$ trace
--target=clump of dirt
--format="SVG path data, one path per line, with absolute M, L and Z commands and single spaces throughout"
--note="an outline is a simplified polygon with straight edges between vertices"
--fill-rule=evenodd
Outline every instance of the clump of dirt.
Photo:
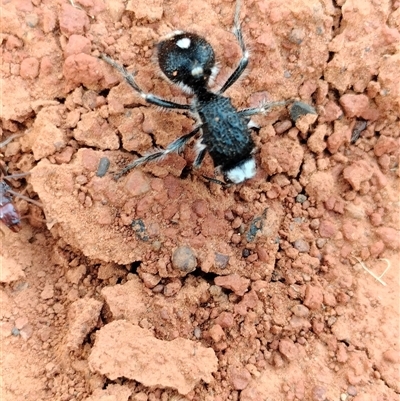
M 154 45 L 164 35 L 176 29 L 193 31 L 206 37 L 215 49 L 221 69 L 213 87 L 220 88 L 236 67 L 242 53 L 231 31 L 235 6 L 229 1 L 133 1 L 105 0 L 81 1 L 20 0 L 1 4 L 1 101 L 2 163 L 7 174 L 30 173 L 8 180 L 13 189 L 41 202 L 43 209 L 15 197 L 14 204 L 22 216 L 22 230 L 15 234 L 2 225 L 0 336 L 3 347 L 1 392 L 4 400 L 119 400 L 123 401 L 190 400 L 222 401 L 227 400 L 398 400 L 400 395 L 399 294 L 399 167 L 400 97 L 398 79 L 400 64 L 399 4 L 387 2 L 325 1 L 242 1 L 241 24 L 251 53 L 249 73 L 226 92 L 238 108 L 254 107 L 264 100 L 296 99 L 318 110 L 297 119 L 297 111 L 282 107 L 254 118 L 259 128 L 254 137 L 257 148 L 257 177 L 240 185 L 225 187 L 202 177 L 213 176 L 212 160 L 207 156 L 199 173 L 186 173 L 195 156 L 191 145 L 181 154 L 135 169 L 115 182 L 113 175 L 136 157 L 155 147 L 163 147 L 192 129 L 194 122 L 185 112 L 165 113 L 148 105 L 99 56 L 104 52 L 136 72 L 137 83 L 147 92 L 181 103 L 189 101 L 181 91 L 160 78 L 154 61 Z

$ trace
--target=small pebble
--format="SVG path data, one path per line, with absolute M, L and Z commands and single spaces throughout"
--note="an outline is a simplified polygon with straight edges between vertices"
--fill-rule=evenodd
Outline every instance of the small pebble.
M 216 252 L 215 255 L 215 267 L 221 269 L 225 269 L 229 261 L 229 256 L 227 255 L 221 254 Z
M 97 169 L 96 176 L 101 177 L 105 176 L 109 168 L 110 164 L 110 160 L 106 157 L 102 157 L 99 162 L 98 168 Z
M 175 281 L 170 283 L 169 283 L 164 287 L 163 292 L 166 297 L 169 297 L 177 294 L 181 288 L 182 286 L 181 282 L 179 281 Z
M 326 389 L 324 388 L 319 386 L 315 386 L 312 391 L 312 400 L 315 401 L 325 401 L 326 397 L 325 398 L 326 393 Z
M 186 246 L 180 246 L 173 252 L 172 259 L 172 264 L 175 269 L 178 269 L 186 273 L 190 273 L 190 272 L 194 271 L 197 266 L 197 260 L 195 255 L 193 251 L 190 247 Z
M 12 335 L 14 336 L 18 336 L 20 334 L 20 330 L 15 327 L 14 327 L 11 332 Z
M 160 284 L 157 285 L 151 290 L 155 293 L 161 293 L 163 291 L 164 287 L 164 285 Z
M 357 395 L 357 390 L 355 386 L 351 385 L 349 387 L 348 385 L 347 391 L 348 395 L 353 396 L 353 397 Z
M 162 243 L 160 241 L 156 240 L 152 242 L 151 246 L 154 251 L 159 251 L 161 249 Z
M 246 248 L 244 250 L 243 248 L 242 255 L 245 259 L 246 258 L 250 255 L 250 250 Z
M 301 304 L 296 304 L 291 310 L 295 316 L 304 318 L 308 316 L 310 312 L 308 308 L 305 306 Z
M 200 339 L 202 334 L 201 330 L 199 326 L 196 326 L 194 329 L 194 336 L 198 339 Z
M 304 203 L 307 199 L 307 197 L 305 195 L 301 194 L 300 194 L 296 196 L 296 202 L 298 203 L 302 203 L 300 204 Z
M 297 101 L 295 101 L 292 106 L 290 112 L 291 119 L 295 122 L 296 122 L 298 118 L 304 115 L 309 114 L 317 114 L 316 110 L 311 106 L 305 103 Z
M 32 28 L 36 27 L 38 23 L 39 19 L 39 18 L 37 14 L 28 14 L 25 19 L 28 26 Z
M 294 248 L 298 250 L 299 252 L 308 253 L 310 249 L 310 245 L 304 240 L 302 239 L 297 239 L 293 244 Z

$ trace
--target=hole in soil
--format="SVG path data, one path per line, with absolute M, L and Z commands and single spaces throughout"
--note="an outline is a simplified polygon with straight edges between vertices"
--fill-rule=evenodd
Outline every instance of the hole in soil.
M 60 104 L 64 104 L 66 99 L 64 98 L 57 98 L 56 96 L 55 100 L 59 102 Z
M 99 96 L 107 97 L 110 91 L 110 89 L 105 89 L 99 92 Z
M 195 271 L 190 274 L 195 277 L 200 277 L 204 279 L 207 282 L 212 285 L 214 285 L 214 279 L 219 276 L 218 274 L 210 272 L 208 273 L 206 273 L 199 269 L 196 269 Z
M 137 270 L 139 266 L 140 266 L 142 262 L 140 261 L 136 261 L 132 263 L 131 264 L 129 270 L 130 273 L 137 274 Z
M 182 171 L 181 175 L 180 176 L 181 179 L 187 179 L 190 174 L 192 170 L 193 169 L 189 166 L 185 166 Z
M 333 59 L 336 53 L 334 52 L 329 52 L 329 56 L 327 62 L 328 64 Z

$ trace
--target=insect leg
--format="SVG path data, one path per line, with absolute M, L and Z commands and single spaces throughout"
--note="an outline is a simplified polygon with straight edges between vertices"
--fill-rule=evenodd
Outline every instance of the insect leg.
M 238 65 L 235 70 L 222 87 L 218 92 L 218 94 L 224 93 L 231 85 L 235 83 L 242 74 L 246 68 L 248 64 L 249 58 L 249 53 L 246 47 L 243 37 L 240 24 L 240 0 L 236 0 L 236 7 L 234 21 L 233 32 L 238 41 L 240 47 L 242 52 L 242 57 Z
M 189 110 L 191 105 L 177 103 L 163 99 L 154 95 L 150 93 L 146 93 L 139 87 L 134 78 L 134 75 L 130 73 L 122 66 L 106 55 L 102 54 L 101 59 L 103 60 L 116 69 L 117 69 L 131 87 L 147 102 L 151 104 L 170 109 L 180 109 Z
M 249 117 L 258 114 L 267 113 L 271 109 L 275 107 L 284 106 L 290 103 L 292 101 L 278 101 L 276 102 L 265 102 L 261 103 L 259 107 L 243 109 L 244 110 L 239 110 L 238 113 L 241 117 Z
M 207 151 L 206 146 L 201 142 L 201 138 L 196 142 L 195 147 L 196 153 L 196 157 L 193 163 L 193 168 L 197 169 L 198 168 L 200 167 L 203 161 Z
M 149 154 L 139 158 L 129 164 L 113 177 L 116 181 L 123 175 L 132 169 L 136 167 L 144 164 L 162 159 L 170 153 L 178 153 L 182 150 L 189 140 L 195 136 L 201 129 L 201 124 L 188 134 L 182 136 L 171 143 L 163 150 L 160 150 Z

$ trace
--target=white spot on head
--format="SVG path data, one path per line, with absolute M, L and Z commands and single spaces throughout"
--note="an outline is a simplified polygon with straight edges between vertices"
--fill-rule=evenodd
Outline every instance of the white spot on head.
M 193 68 L 191 72 L 192 76 L 199 76 L 203 75 L 203 71 L 204 72 L 202 67 L 198 66 L 194 68 Z
M 228 179 L 235 184 L 238 184 L 242 182 L 255 176 L 256 172 L 256 164 L 254 158 L 250 159 L 243 162 L 225 173 L 227 179 Z
M 177 46 L 182 49 L 188 49 L 190 47 L 191 43 L 191 42 L 190 38 L 185 37 L 180 39 L 179 39 L 176 43 Z

